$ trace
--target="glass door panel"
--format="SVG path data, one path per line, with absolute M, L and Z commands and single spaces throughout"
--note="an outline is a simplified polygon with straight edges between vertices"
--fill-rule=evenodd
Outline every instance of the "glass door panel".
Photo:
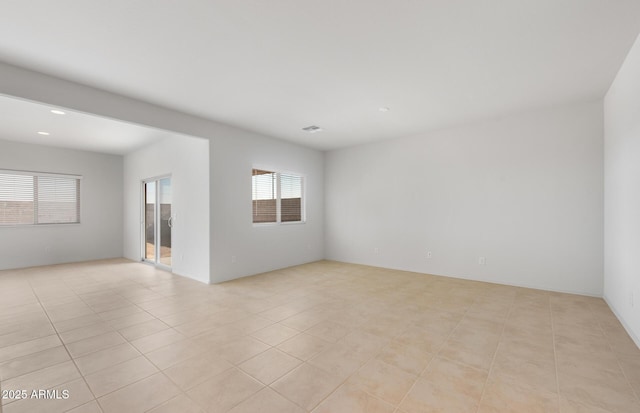
M 143 259 L 161 266 L 170 268 L 172 264 L 172 228 L 173 224 L 172 211 L 172 200 L 171 177 L 165 177 L 167 178 L 151 179 L 143 181 L 144 214 L 143 235 Z
M 156 235 L 156 182 L 154 181 L 144 183 L 144 237 L 145 241 L 144 252 L 144 260 L 156 261 L 156 241 L 155 243 Z
M 170 178 L 165 178 L 158 181 L 159 185 L 159 225 L 159 237 L 160 241 L 159 258 L 158 263 L 171 267 L 171 261 L 172 257 L 171 252 L 171 235 L 173 221 L 172 218 L 172 203 L 171 180 Z

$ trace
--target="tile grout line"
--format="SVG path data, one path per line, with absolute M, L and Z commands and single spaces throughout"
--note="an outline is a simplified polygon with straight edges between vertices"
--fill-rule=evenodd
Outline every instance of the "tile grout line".
M 324 397 L 310 410 L 307 411 L 310 412 L 316 409 L 327 399 L 332 395 L 352 377 L 363 366 L 380 353 L 378 352 L 372 357 L 366 361 L 354 372 L 350 374 L 343 380 L 330 392 Z M 293 371 L 300 367 L 299 365 L 276 380 L 268 386 L 269 388 L 281 396 L 303 409 L 306 410 L 304 407 L 299 405 L 288 398 L 284 395 L 277 391 L 277 389 L 271 387 L 271 384 L 273 384 Z M 301 365 L 303 364 L 307 364 L 312 367 L 317 368 L 321 370 L 326 372 L 326 371 L 308 362 L 323 352 L 324 351 L 320 351 L 307 360 L 303 361 Z M 344 337 L 348 336 L 351 332 L 332 344 L 334 345 L 339 343 Z M 346 327 L 349 327 L 334 321 L 330 321 L 336 324 Z M 308 334 L 319 339 L 325 340 L 323 338 L 307 333 Z M 355 307 L 355 305 L 350 305 L 351 308 Z M 314 326 L 323 322 L 322 320 L 321 322 L 315 324 Z M 376 398 L 380 400 L 377 396 L 372 396 Z M 329 321 L 329 319 L 325 319 L 324 321 Z M 383 401 L 387 404 L 389 402 Z M 352 327 L 355 329 L 356 327 Z M 305 332 L 301 332 L 301 334 Z
M 636 390 L 632 384 L 620 360 L 619 353 L 614 351 L 602 326 L 600 322 L 597 320 L 598 327 L 606 341 L 607 345 L 611 353 L 615 356 L 617 365 L 626 381 L 629 387 L 636 398 L 636 400 L 640 405 L 640 394 Z M 589 303 L 589 309 L 593 314 L 593 310 Z
M 70 353 L 65 342 L 61 339 L 60 334 L 50 318 L 45 306 L 42 305 L 40 298 L 34 290 L 30 280 L 28 280 L 30 286 L 40 305 L 65 349 L 71 360 L 94 398 L 100 409 L 103 410 L 101 405 L 98 399 L 86 380 L 85 375 L 80 370 L 74 357 Z M 158 373 L 162 373 L 164 377 L 172 383 L 174 382 L 166 376 L 166 374 L 147 358 L 145 353 L 142 352 L 130 343 L 131 342 L 121 335 L 118 330 L 114 329 L 112 331 L 120 336 L 127 343 L 132 346 L 141 354 L 135 358 L 142 356 L 159 371 L 150 375 L 130 383 L 103 395 L 99 397 L 104 397 L 117 391 L 146 379 Z M 100 315 L 100 313 L 96 312 L 77 292 L 62 279 L 61 280 L 72 293 L 96 315 L 101 318 L 104 322 L 108 324 L 108 321 L 104 320 Z M 145 309 L 140 307 L 126 298 L 117 293 L 114 293 L 125 300 L 148 314 L 155 319 L 158 319 L 152 314 L 148 313 Z M 90 352 L 78 357 L 82 357 L 115 347 L 120 344 L 118 344 L 102 349 Z M 180 387 L 176 385 L 177 389 L 188 397 L 184 391 Z M 126 360 L 114 365 L 120 365 L 130 360 Z M 152 407 L 152 409 L 166 402 L 166 401 Z M 149 289 L 146 286 L 141 288 Z M 98 373 L 98 371 L 90 374 Z M 158 348 L 159 349 L 165 347 L 165 346 Z M 107 368 L 99 370 L 102 371 Z M 171 326 L 169 329 L 173 329 Z
M 81 372 L 74 358 L 70 353 L 65 342 L 64 342 L 60 336 L 60 334 L 52 321 L 46 308 L 42 303 L 38 295 L 33 287 L 32 283 L 30 279 L 27 280 L 33 292 L 33 293 L 46 316 L 54 330 L 57 336 L 68 355 L 70 359 L 73 363 L 76 370 L 82 379 L 90 393 L 93 397 L 93 400 L 99 403 L 93 391 L 86 380 L 85 376 Z M 77 294 L 68 286 L 64 280 L 61 281 L 77 296 Z M 71 381 L 64 383 L 65 384 L 71 382 Z M 81 405 L 73 407 L 79 407 Z M 77 297 L 82 300 L 79 296 Z M 90 403 L 88 402 L 83 404 Z
M 554 356 L 554 361 L 556 380 L 557 401 L 557 405 L 558 411 L 560 411 L 561 405 L 560 380 L 560 376 L 558 372 L 558 358 L 556 342 L 556 326 L 553 309 L 551 302 L 551 295 L 549 298 L 549 310 L 551 322 L 552 336 Z
M 517 293 L 516 293 L 510 306 L 506 316 L 503 321 L 502 329 L 491 361 L 483 387 L 482 392 L 475 410 L 477 412 L 479 411 L 486 392 L 493 369 L 500 345 L 506 329 L 507 323 L 515 305 Z
M 396 408 L 397 411 L 401 412 L 400 407 L 414 388 L 417 383 L 422 377 L 422 376 L 427 370 L 430 366 L 435 358 L 439 355 L 440 351 L 453 335 L 458 328 L 462 321 L 466 316 L 469 309 L 472 305 L 468 305 L 465 309 L 460 318 L 456 324 L 451 330 L 447 336 L 442 343 L 433 354 L 433 356 L 422 370 L 418 376 L 416 380 L 398 404 Z M 448 313 L 450 311 L 443 311 Z

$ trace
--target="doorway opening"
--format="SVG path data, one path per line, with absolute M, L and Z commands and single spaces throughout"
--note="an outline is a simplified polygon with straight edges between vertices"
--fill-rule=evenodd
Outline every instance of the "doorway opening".
M 142 184 L 143 211 L 142 260 L 146 261 L 167 269 L 171 269 L 172 263 L 172 229 L 173 225 L 172 208 L 172 198 L 171 177 L 162 177 L 144 180 Z

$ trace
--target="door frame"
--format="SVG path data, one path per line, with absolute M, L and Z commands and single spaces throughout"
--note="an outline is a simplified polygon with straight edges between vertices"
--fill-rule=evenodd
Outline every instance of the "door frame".
M 170 179 L 172 192 L 173 194 L 173 181 L 171 173 L 160 175 L 140 180 L 140 207 L 140 253 L 141 261 L 155 266 L 163 270 L 171 271 L 172 267 L 160 262 L 161 239 L 160 234 L 161 229 L 160 198 L 160 187 L 159 182 L 164 179 Z M 146 258 L 146 201 L 145 184 L 154 182 L 156 186 L 155 195 L 155 200 L 156 210 L 154 214 L 154 240 L 155 244 L 153 260 Z M 171 231 L 172 259 L 173 264 L 173 231 Z M 173 198 L 172 201 L 172 211 L 171 218 L 173 218 Z

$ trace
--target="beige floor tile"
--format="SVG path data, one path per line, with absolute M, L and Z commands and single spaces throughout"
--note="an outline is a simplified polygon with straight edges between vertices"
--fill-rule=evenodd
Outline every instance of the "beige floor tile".
M 251 336 L 263 342 L 272 346 L 276 346 L 284 341 L 293 337 L 299 333 L 299 331 L 283 325 L 279 324 L 273 324 L 255 332 L 251 334 Z
M 556 371 L 556 366 L 553 356 L 553 352 L 545 358 L 539 356 L 545 353 L 541 350 L 536 356 L 536 346 L 529 346 L 515 347 L 510 343 L 505 345 L 501 344 L 496 355 L 491 374 L 494 378 L 503 380 L 507 382 L 514 381 L 521 385 L 530 389 L 537 389 L 541 391 L 553 392 L 557 392 L 558 386 Z
M 177 325 L 174 329 L 182 334 L 187 337 L 192 337 L 206 333 L 214 330 L 221 325 L 218 321 L 212 320 L 210 317 L 202 319 L 199 319 Z
M 623 372 L 618 362 L 617 357 L 611 352 L 607 353 L 603 353 L 581 354 L 582 353 L 564 354 L 557 354 L 557 366 L 558 374 L 567 377 L 599 377 L 601 373 L 606 372 L 612 376 L 619 377 L 623 376 Z
M 397 341 L 412 346 L 418 347 L 429 353 L 436 354 L 446 341 L 451 331 L 428 330 L 421 327 L 411 326 L 394 338 Z
M 369 357 L 361 355 L 349 346 L 343 343 L 338 343 L 326 349 L 308 361 L 308 363 L 337 376 L 344 380 L 357 371 L 361 366 L 365 364 Z
M 174 365 L 193 357 L 205 353 L 207 350 L 207 346 L 190 339 L 185 339 L 168 345 L 147 353 L 146 357 L 160 369 L 163 370 Z
M 73 409 L 68 411 L 67 413 L 102 413 L 102 410 L 96 400 L 93 400 L 88 403 L 84 404 Z
M 116 331 L 107 333 L 88 338 L 68 344 L 66 346 L 71 356 L 75 358 L 101 350 L 126 342 Z
M 640 349 L 637 356 L 618 355 L 620 367 L 621 366 L 631 386 L 635 390 L 636 395 L 640 397 Z
M 368 362 L 349 379 L 349 382 L 353 383 L 367 392 L 393 405 L 398 405 L 417 380 L 417 376 L 377 359 L 373 359 Z
M 340 340 L 339 342 L 348 346 L 356 353 L 362 357 L 371 358 L 380 352 L 390 341 L 388 338 L 373 334 L 360 329 L 355 329 Z
M 188 396 L 199 404 L 202 408 L 208 412 L 227 412 L 265 387 L 257 381 L 238 369 L 234 368 L 221 374 L 198 385 L 187 392 Z
M 85 380 L 96 397 L 100 397 L 125 386 L 152 375 L 159 370 L 144 357 L 141 356 L 136 358 L 117 364 L 89 375 L 85 376 Z
M 47 313 L 52 322 L 59 322 L 68 320 L 87 315 L 95 314 L 93 310 L 88 306 L 81 302 L 76 302 L 68 304 L 64 304 L 57 306 L 47 308 Z
M 342 379 L 314 366 L 304 363 L 271 385 L 272 388 L 285 397 L 304 409 L 311 410 L 316 406 L 327 396 L 341 384 Z
M 523 412 L 532 413 L 555 413 L 559 412 L 559 399 L 557 393 L 549 392 L 542 390 L 534 390 L 516 385 L 512 381 L 494 380 L 489 380 L 485 389 L 478 413 L 519 413 Z
M 613 326 L 603 325 L 602 327 L 612 350 L 618 354 L 625 355 L 638 355 L 639 349 L 620 324 Z
M 197 310 L 188 310 L 164 316 L 156 317 L 160 320 L 171 327 L 175 327 L 192 321 L 206 318 L 209 315 L 205 312 Z
M 389 340 L 393 338 L 408 328 L 411 323 L 405 318 L 405 320 L 395 319 L 391 321 L 379 321 L 365 320 L 363 324 L 354 320 L 353 325 L 359 329 L 367 333 Z
M 340 387 L 323 401 L 317 408 L 313 410 L 313 413 L 391 413 L 395 411 L 395 407 L 369 394 L 352 384 L 346 383 Z
M 449 359 L 458 361 L 476 368 L 488 371 L 494 358 L 498 344 L 498 337 L 484 338 L 478 337 L 478 342 L 471 339 L 465 339 L 465 341 L 458 341 L 454 339 L 449 339 L 443 346 L 438 353 L 439 355 Z
M 299 359 L 306 361 L 332 345 L 333 344 L 322 339 L 305 333 L 302 333 L 288 340 L 285 341 L 277 346 L 281 350 Z
M 142 312 L 133 314 L 129 315 L 126 315 L 122 317 L 113 319 L 106 321 L 114 330 L 118 330 L 122 329 L 142 323 L 154 320 L 155 317 L 145 312 Z
M 3 390 L 22 390 L 45 389 L 53 387 L 63 383 L 69 382 L 81 377 L 75 365 L 72 361 L 67 361 L 62 363 L 35 371 L 27 374 L 3 381 L 2 386 Z
M 120 329 L 118 331 L 126 340 L 131 341 L 165 330 L 169 328 L 166 324 L 159 320 L 155 319 L 153 320 L 147 321 Z
M 236 339 L 215 348 L 216 353 L 227 360 L 234 364 L 239 364 L 269 349 L 270 346 L 262 342 L 250 337 L 244 337 L 242 338 Z
M 561 331 L 557 331 L 555 338 L 555 343 L 556 351 L 569 355 L 577 353 L 585 354 L 609 352 L 609 344 L 606 338 L 602 335 L 596 335 L 588 338 L 565 335 Z
M 318 337 L 330 342 L 336 342 L 347 335 L 351 330 L 351 329 L 343 325 L 330 321 L 324 321 L 317 324 L 305 331 L 305 333 Z
M 265 318 L 257 316 L 250 316 L 237 321 L 233 322 L 233 326 L 239 333 L 244 334 L 250 334 L 269 326 L 274 324 L 274 322 Z
M 62 333 L 73 330 L 97 324 L 104 322 L 97 314 L 90 314 L 78 317 L 63 321 L 53 323 L 58 333 Z
M 622 373 L 615 373 L 608 370 L 604 370 L 595 375 L 591 374 L 585 375 L 573 374 L 568 374 L 558 371 L 560 394 L 568 399 L 590 406 L 596 407 L 614 412 L 627 412 L 640 411 L 640 402 Z
M 563 396 L 560 396 L 560 413 L 613 413 L 610 411 L 602 409 L 592 406 L 586 405 L 582 403 L 568 399 Z
M 408 413 L 421 413 L 427 411 L 460 412 L 475 411 L 480 401 L 482 390 L 486 380 L 486 372 L 439 358 L 435 358 L 427 368 L 422 377 L 418 380 L 400 405 L 400 409 Z
M 173 329 L 168 329 L 131 341 L 131 344 L 143 353 L 148 353 L 168 345 L 185 339 L 185 336 Z
M 418 375 L 426 368 L 433 356 L 424 350 L 421 346 L 414 344 L 409 344 L 398 341 L 393 341 L 380 352 L 376 357 L 376 358 L 401 369 L 411 374 Z
M 158 406 L 149 411 L 149 413 L 205 413 L 205 411 L 196 403 L 184 394 L 181 394 L 166 402 Z
M 309 310 L 297 314 L 293 316 L 280 321 L 280 325 L 281 324 L 299 331 L 304 331 L 325 320 L 327 314 L 317 311 Z
M 47 320 L 43 322 L 36 322 L 24 323 L 20 322 L 16 327 L 6 329 L 10 331 L 0 335 L 0 347 L 7 347 L 13 345 L 19 345 L 22 343 L 40 338 L 57 333 L 53 327 Z
M 137 314 L 144 311 L 138 307 L 134 305 L 129 305 L 129 306 L 102 312 L 97 313 L 104 321 L 108 321 L 120 318 Z
M 128 343 L 124 343 L 110 347 L 106 349 L 94 352 L 74 359 L 77 366 L 81 373 L 86 376 L 117 364 L 139 357 L 141 353 Z
M 264 413 L 304 413 L 305 411 L 269 388 L 264 388 L 248 399 L 242 402 L 230 410 L 229 413 L 253 413 L 257 412 Z
M 70 358 L 66 350 L 63 346 L 59 346 L 50 349 L 17 358 L 0 364 L 0 380 L 6 380 L 54 365 L 70 360 Z
M 166 375 L 183 390 L 187 390 L 232 368 L 233 365 L 220 357 L 210 354 L 201 354 L 174 365 L 163 371 Z
M 113 329 L 107 323 L 99 322 L 83 327 L 58 333 L 63 343 L 68 344 L 111 332 Z
M 274 348 L 272 348 L 240 364 L 239 368 L 256 379 L 265 384 L 270 384 L 302 363 L 302 361 Z
M 301 310 L 284 305 L 269 309 L 265 311 L 260 312 L 258 315 L 262 317 L 266 318 L 275 322 L 278 322 L 293 316 L 301 312 Z
M 97 399 L 104 413 L 140 413 L 145 412 L 171 399 L 180 393 L 179 389 L 167 378 L 160 372 L 135 383 Z
M 62 345 L 62 343 L 57 335 L 54 334 L 22 343 L 0 348 L 0 362 L 4 362 L 9 360 L 28 355 L 52 348 Z

